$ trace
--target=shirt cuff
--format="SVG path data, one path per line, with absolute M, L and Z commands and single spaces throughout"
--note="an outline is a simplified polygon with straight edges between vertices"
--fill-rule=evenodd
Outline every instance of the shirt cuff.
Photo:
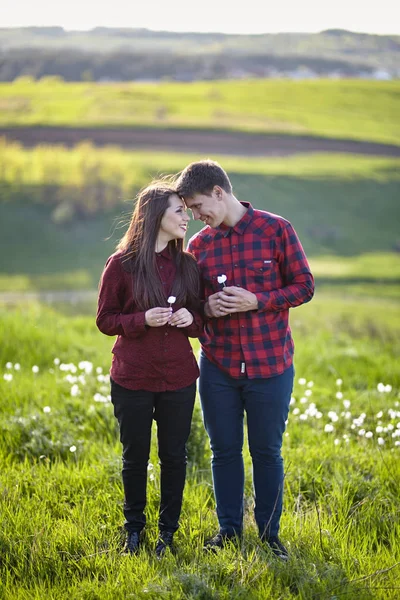
M 145 318 L 145 312 L 140 312 L 129 315 L 121 315 L 121 323 L 126 337 L 135 337 L 145 332 L 146 331 Z

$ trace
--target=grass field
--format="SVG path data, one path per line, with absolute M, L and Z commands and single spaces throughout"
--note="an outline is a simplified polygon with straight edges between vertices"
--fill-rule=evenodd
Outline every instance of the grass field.
M 65 83 L 52 77 L 36 82 L 22 78 L 12 83 L 0 83 L 0 125 L 7 126 L 35 125 L 80 126 L 90 127 L 129 126 L 172 127 L 238 130 L 257 132 L 316 135 L 326 137 L 393 143 L 400 144 L 399 94 L 400 86 L 399 81 L 383 82 L 356 80 L 328 80 L 306 81 L 270 80 L 224 81 L 184 83 L 131 83 L 121 84 Z
M 40 147 L 29 149 L 3 141 L 0 148 L 0 290 L 57 289 L 88 289 L 96 287 L 102 267 L 121 236 L 132 209 L 132 200 L 138 190 L 155 176 L 179 171 L 189 162 L 203 157 L 199 155 L 133 152 L 126 152 L 116 148 L 97 149 L 87 143 L 70 150 L 60 147 Z M 399 255 L 386 254 L 398 249 L 400 213 L 398 200 L 400 187 L 400 161 L 396 159 L 341 155 L 327 155 L 296 156 L 290 158 L 256 159 L 215 156 L 226 169 L 231 177 L 235 193 L 239 199 L 251 201 L 253 206 L 283 215 L 293 223 L 309 256 L 313 259 L 323 256 L 332 257 L 315 264 L 320 278 L 327 277 L 350 281 L 357 279 L 399 279 Z M 361 254 L 374 257 L 349 266 L 349 257 Z M 200 228 L 201 223 L 192 221 L 189 226 L 188 237 Z M 376 265 L 366 264 L 371 259 Z
M 153 444 L 149 468 L 146 541 L 143 551 L 135 559 L 121 556 L 122 491 L 120 479 L 120 447 L 110 401 L 107 375 L 112 340 L 96 332 L 93 315 L 73 316 L 37 304 L 3 309 L 0 327 L 0 523 L 0 596 L 6 600 L 77 599 L 91 600 L 136 598 L 199 599 L 324 599 L 329 598 L 398 599 L 400 567 L 400 493 L 400 374 L 398 368 L 400 329 L 399 299 L 386 297 L 379 286 L 370 286 L 371 297 L 362 301 L 356 296 L 339 297 L 318 289 L 312 303 L 292 311 L 291 320 L 296 346 L 296 381 L 284 447 L 286 471 L 285 513 L 282 522 L 282 536 L 292 552 L 288 565 L 273 559 L 259 544 L 252 516 L 251 469 L 247 447 L 245 453 L 246 476 L 245 533 L 240 549 L 231 548 L 215 557 L 202 554 L 202 540 L 217 529 L 209 465 L 209 450 L 197 404 L 189 447 L 189 470 L 180 529 L 176 537 L 177 552 L 158 563 L 151 554 L 155 542 L 159 489 L 159 471 L 156 450 Z

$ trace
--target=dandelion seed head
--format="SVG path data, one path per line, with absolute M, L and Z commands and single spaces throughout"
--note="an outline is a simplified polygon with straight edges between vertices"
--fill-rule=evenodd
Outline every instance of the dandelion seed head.
M 43 412 L 46 413 L 50 413 L 51 411 L 51 407 L 49 406 L 44 406 L 43 408 Z
M 76 452 L 77 449 L 75 445 L 71 445 L 73 446 L 70 446 L 69 451 L 72 453 Z
M 378 437 L 378 441 L 377 439 L 379 445 L 383 445 L 385 444 L 385 440 L 381 437 Z
M 343 382 L 341 378 L 337 378 L 339 379 L 336 379 L 336 384 L 337 386 L 341 386 Z
M 35 374 L 39 372 L 39 367 L 37 365 L 33 365 L 32 368 L 32 372 Z
M 342 399 L 343 397 L 343 393 L 339 391 L 336 394 L 336 398 L 338 399 Z
M 13 377 L 12 373 L 5 373 L 3 376 L 3 378 L 4 380 L 9 382 L 12 381 Z
M 333 432 L 334 430 L 334 426 L 331 424 L 326 424 L 324 428 L 324 431 L 328 433 Z
M 305 385 L 306 383 L 306 379 L 304 378 L 299 378 L 298 381 L 299 385 Z
M 14 366 L 14 370 L 18 371 L 22 368 L 21 367 L 19 363 L 15 363 Z

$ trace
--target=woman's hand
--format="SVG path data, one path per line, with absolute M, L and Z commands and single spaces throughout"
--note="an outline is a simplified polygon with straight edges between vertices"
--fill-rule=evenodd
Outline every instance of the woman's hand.
M 187 327 L 192 324 L 194 319 L 192 314 L 185 308 L 182 308 L 173 313 L 171 319 L 170 317 L 169 323 L 171 326 L 175 326 L 178 328 Z
M 147 326 L 154 327 L 159 327 L 163 326 L 167 324 L 171 316 L 172 312 L 172 308 L 157 307 L 147 310 L 145 314 L 145 322 Z

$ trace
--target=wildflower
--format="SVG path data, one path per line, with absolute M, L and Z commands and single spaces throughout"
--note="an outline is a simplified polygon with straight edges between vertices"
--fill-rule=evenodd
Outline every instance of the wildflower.
M 13 365 L 11 362 L 7 362 L 5 366 L 6 366 L 7 369 L 12 369 Z
M 300 400 L 300 403 L 303 404 L 307 403 L 307 399 L 306 397 L 302 397 Z
M 32 372 L 36 374 L 37 373 L 39 372 L 39 367 L 37 365 L 33 365 L 35 366 L 32 366 Z
M 333 432 L 334 430 L 334 426 L 331 424 L 326 424 L 324 430 L 325 432 L 330 433 L 328 432 Z
M 51 411 L 51 407 L 47 406 L 44 406 L 43 408 L 43 412 L 46 413 L 50 413 Z
M 385 391 L 385 386 L 381 381 L 379 384 L 378 382 L 377 388 L 378 392 L 382 392 L 381 393 Z
M 309 388 L 312 388 L 314 384 L 314 383 L 313 381 L 309 381 L 307 384 L 308 389 Z
M 373 436 L 373 432 L 369 431 L 365 433 L 365 437 L 368 438 L 372 438 Z
M 101 374 L 103 371 L 102 367 L 96 367 L 96 372 L 97 374 Z
M 54 358 L 54 362 L 53 360 L 54 365 L 58 366 L 60 363 L 60 359 L 58 358 Z
M 338 378 L 336 381 L 336 385 L 339 386 L 341 386 L 343 382 L 342 379 Z
M 293 410 L 293 415 L 296 415 L 300 413 L 300 409 L 298 407 Z
M 334 443 L 336 446 L 340 444 L 340 440 L 336 438 L 334 441 Z
M 400 446 L 400 441 L 396 441 L 394 445 L 396 446 Z
M 377 439 L 379 445 L 383 445 L 385 444 L 385 440 L 381 437 L 378 437 L 378 441 Z
M 220 274 L 222 275 L 217 276 L 217 279 L 218 283 L 223 285 L 223 287 L 225 287 L 225 283 L 227 280 L 227 278 L 225 274 Z
M 75 445 L 72 445 L 69 449 L 71 453 L 77 452 L 76 451 L 77 449 Z
M 170 305 L 170 307 L 171 309 L 171 305 L 175 303 L 176 301 L 176 297 L 174 296 L 169 296 L 167 300 L 167 301 Z
M 382 433 L 383 431 L 383 427 L 379 425 L 380 426 L 377 426 L 375 430 L 377 434 L 378 433 Z
M 376 418 L 380 419 L 383 415 L 383 411 L 381 411 L 376 414 Z
M 299 418 L 300 420 L 304 420 L 303 421 L 308 419 L 308 415 L 305 413 L 304 413 L 300 415 Z
M 15 363 L 14 366 L 14 370 L 18 371 L 22 368 L 21 367 L 19 363 Z
M 364 436 L 366 432 L 365 433 L 365 429 L 360 429 L 358 433 L 360 436 Z
M 310 396 L 312 395 L 312 391 L 311 389 L 307 389 L 305 392 L 305 396 L 309 397 Z
M 345 409 L 351 408 L 350 407 L 351 404 L 350 401 L 345 399 L 344 401 L 343 399 L 343 405 Z
M 7 373 L 3 375 L 3 379 L 6 381 L 11 381 L 13 379 L 13 375 L 11 373 Z
M 336 393 L 336 398 L 340 400 L 341 399 L 343 398 L 343 393 L 339 391 L 339 392 Z
M 302 378 L 298 379 L 299 386 L 300 385 L 304 385 L 306 384 L 306 380 L 305 378 Z
M 71 396 L 76 397 L 80 392 L 79 388 L 77 384 L 73 384 L 75 385 L 72 385 L 70 393 L 71 393 Z
M 93 364 L 89 361 L 80 361 L 78 365 L 78 366 L 80 370 L 84 370 L 86 374 L 90 375 L 93 369 Z
M 392 391 L 392 386 L 389 384 L 388 383 L 385 387 L 385 392 L 387 392 L 387 393 Z
M 334 422 L 338 421 L 339 418 L 335 411 L 329 411 L 328 414 L 329 418 Z

